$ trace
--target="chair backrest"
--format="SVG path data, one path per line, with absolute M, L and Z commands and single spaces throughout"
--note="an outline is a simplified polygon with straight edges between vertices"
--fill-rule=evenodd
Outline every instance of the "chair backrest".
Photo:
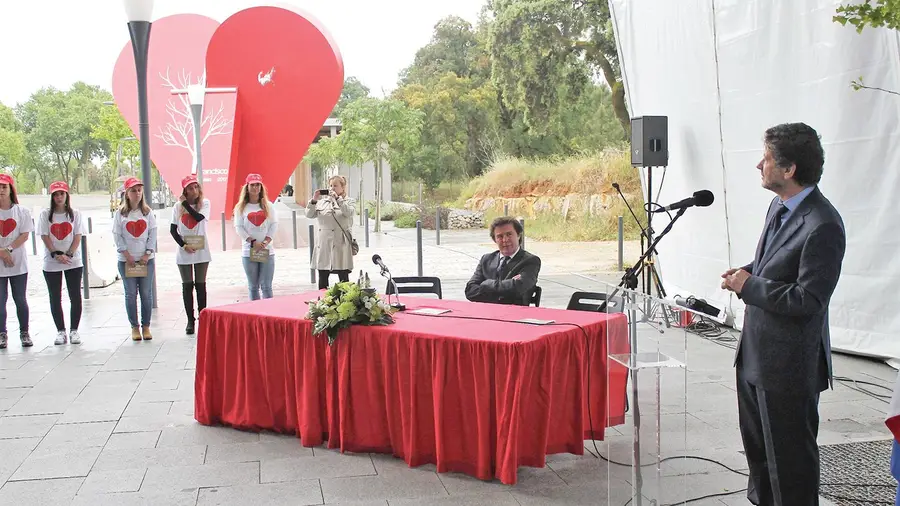
M 620 296 L 609 299 L 607 293 L 597 292 L 584 292 L 580 291 L 572 294 L 567 307 L 568 310 L 573 310 L 599 312 L 604 301 L 608 302 L 605 312 L 610 313 L 624 313 L 623 300 Z
M 394 283 L 396 284 L 397 290 L 400 294 L 435 294 L 440 299 L 442 299 L 442 293 L 441 282 L 438 277 L 393 277 L 394 284 L 388 281 L 385 291 L 386 295 L 395 294 Z
M 542 290 L 540 286 L 535 286 L 532 292 L 531 297 L 529 301 L 529 305 L 533 304 L 535 307 L 539 307 L 541 298 Z

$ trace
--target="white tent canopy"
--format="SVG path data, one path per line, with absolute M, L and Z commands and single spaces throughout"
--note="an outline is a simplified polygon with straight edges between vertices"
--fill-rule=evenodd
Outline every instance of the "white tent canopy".
M 654 200 L 664 205 L 681 199 L 700 189 L 710 189 L 717 197 L 712 207 L 689 209 L 659 245 L 659 271 L 669 295 L 693 295 L 728 306 L 740 327 L 744 309 L 740 300 L 719 288 L 721 272 L 751 262 L 769 203 L 774 195 L 760 186 L 760 174 L 755 168 L 763 153 L 762 136 L 767 127 L 784 122 L 806 122 L 820 133 L 827 158 L 820 188 L 842 214 L 848 238 L 841 278 L 831 304 L 832 346 L 837 350 L 878 357 L 900 358 L 900 319 L 898 286 L 900 261 L 896 220 L 900 214 L 895 198 L 900 182 L 900 141 L 898 137 L 900 97 L 879 91 L 852 89 L 850 82 L 862 76 L 867 85 L 900 90 L 900 38 L 895 30 L 867 28 L 862 34 L 832 21 L 839 1 L 813 0 L 772 2 L 767 0 L 610 0 L 628 102 L 632 116 L 668 115 L 669 166 L 653 170 Z M 666 224 L 666 215 L 656 215 L 653 228 L 658 234 Z M 662 192 L 657 186 L 666 171 Z

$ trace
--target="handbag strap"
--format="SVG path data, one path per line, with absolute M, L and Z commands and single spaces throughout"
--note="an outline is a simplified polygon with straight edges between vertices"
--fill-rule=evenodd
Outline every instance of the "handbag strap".
M 337 219 L 335 215 L 332 213 L 331 215 L 336 223 L 350 242 L 352 243 L 353 240 L 352 237 L 344 228 Z

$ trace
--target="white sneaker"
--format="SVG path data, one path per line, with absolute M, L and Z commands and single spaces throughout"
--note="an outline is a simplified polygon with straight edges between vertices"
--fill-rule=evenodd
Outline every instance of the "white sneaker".
M 81 344 L 81 340 L 77 330 L 76 329 L 72 329 L 69 333 L 69 342 L 74 345 Z
M 66 332 L 64 331 L 59 331 L 57 337 L 54 342 L 55 345 L 61 345 L 66 344 L 67 340 Z

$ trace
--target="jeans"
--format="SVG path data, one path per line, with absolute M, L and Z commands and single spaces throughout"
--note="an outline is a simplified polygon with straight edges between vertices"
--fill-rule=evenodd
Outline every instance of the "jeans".
M 58 332 L 66 330 L 62 306 L 62 280 L 64 275 L 70 302 L 70 324 L 72 330 L 77 330 L 79 325 L 82 312 L 81 284 L 83 271 L 83 267 L 79 267 L 62 271 L 51 272 L 45 271 L 43 273 L 48 289 L 51 313 Z
M 0 277 L 0 332 L 7 332 L 7 315 L 6 306 L 8 298 L 8 287 L 11 286 L 13 298 L 15 303 L 20 332 L 21 333 L 27 332 L 29 328 L 29 310 L 26 298 L 27 277 L 27 273 L 9 277 Z
M 272 287 L 272 283 L 274 275 L 275 263 L 275 255 L 270 255 L 268 261 L 264 263 L 252 262 L 249 257 L 242 257 L 243 264 L 248 283 L 250 300 L 259 300 L 261 290 L 263 299 L 273 298 Z
M 139 277 L 127 278 L 125 275 L 125 269 L 126 263 L 122 261 L 118 262 L 119 273 L 122 279 L 125 293 L 125 306 L 129 322 L 132 328 L 138 327 L 137 300 L 138 294 L 140 294 L 141 304 L 140 326 L 149 326 L 152 313 L 152 289 L 153 279 L 155 275 L 155 259 L 151 258 L 148 262 L 148 273 L 146 277 Z
M 336 270 L 332 271 L 326 270 L 318 270 L 318 285 L 319 289 L 327 289 L 329 286 L 329 277 L 332 272 L 338 275 L 339 282 L 348 282 L 349 278 L 350 270 Z

